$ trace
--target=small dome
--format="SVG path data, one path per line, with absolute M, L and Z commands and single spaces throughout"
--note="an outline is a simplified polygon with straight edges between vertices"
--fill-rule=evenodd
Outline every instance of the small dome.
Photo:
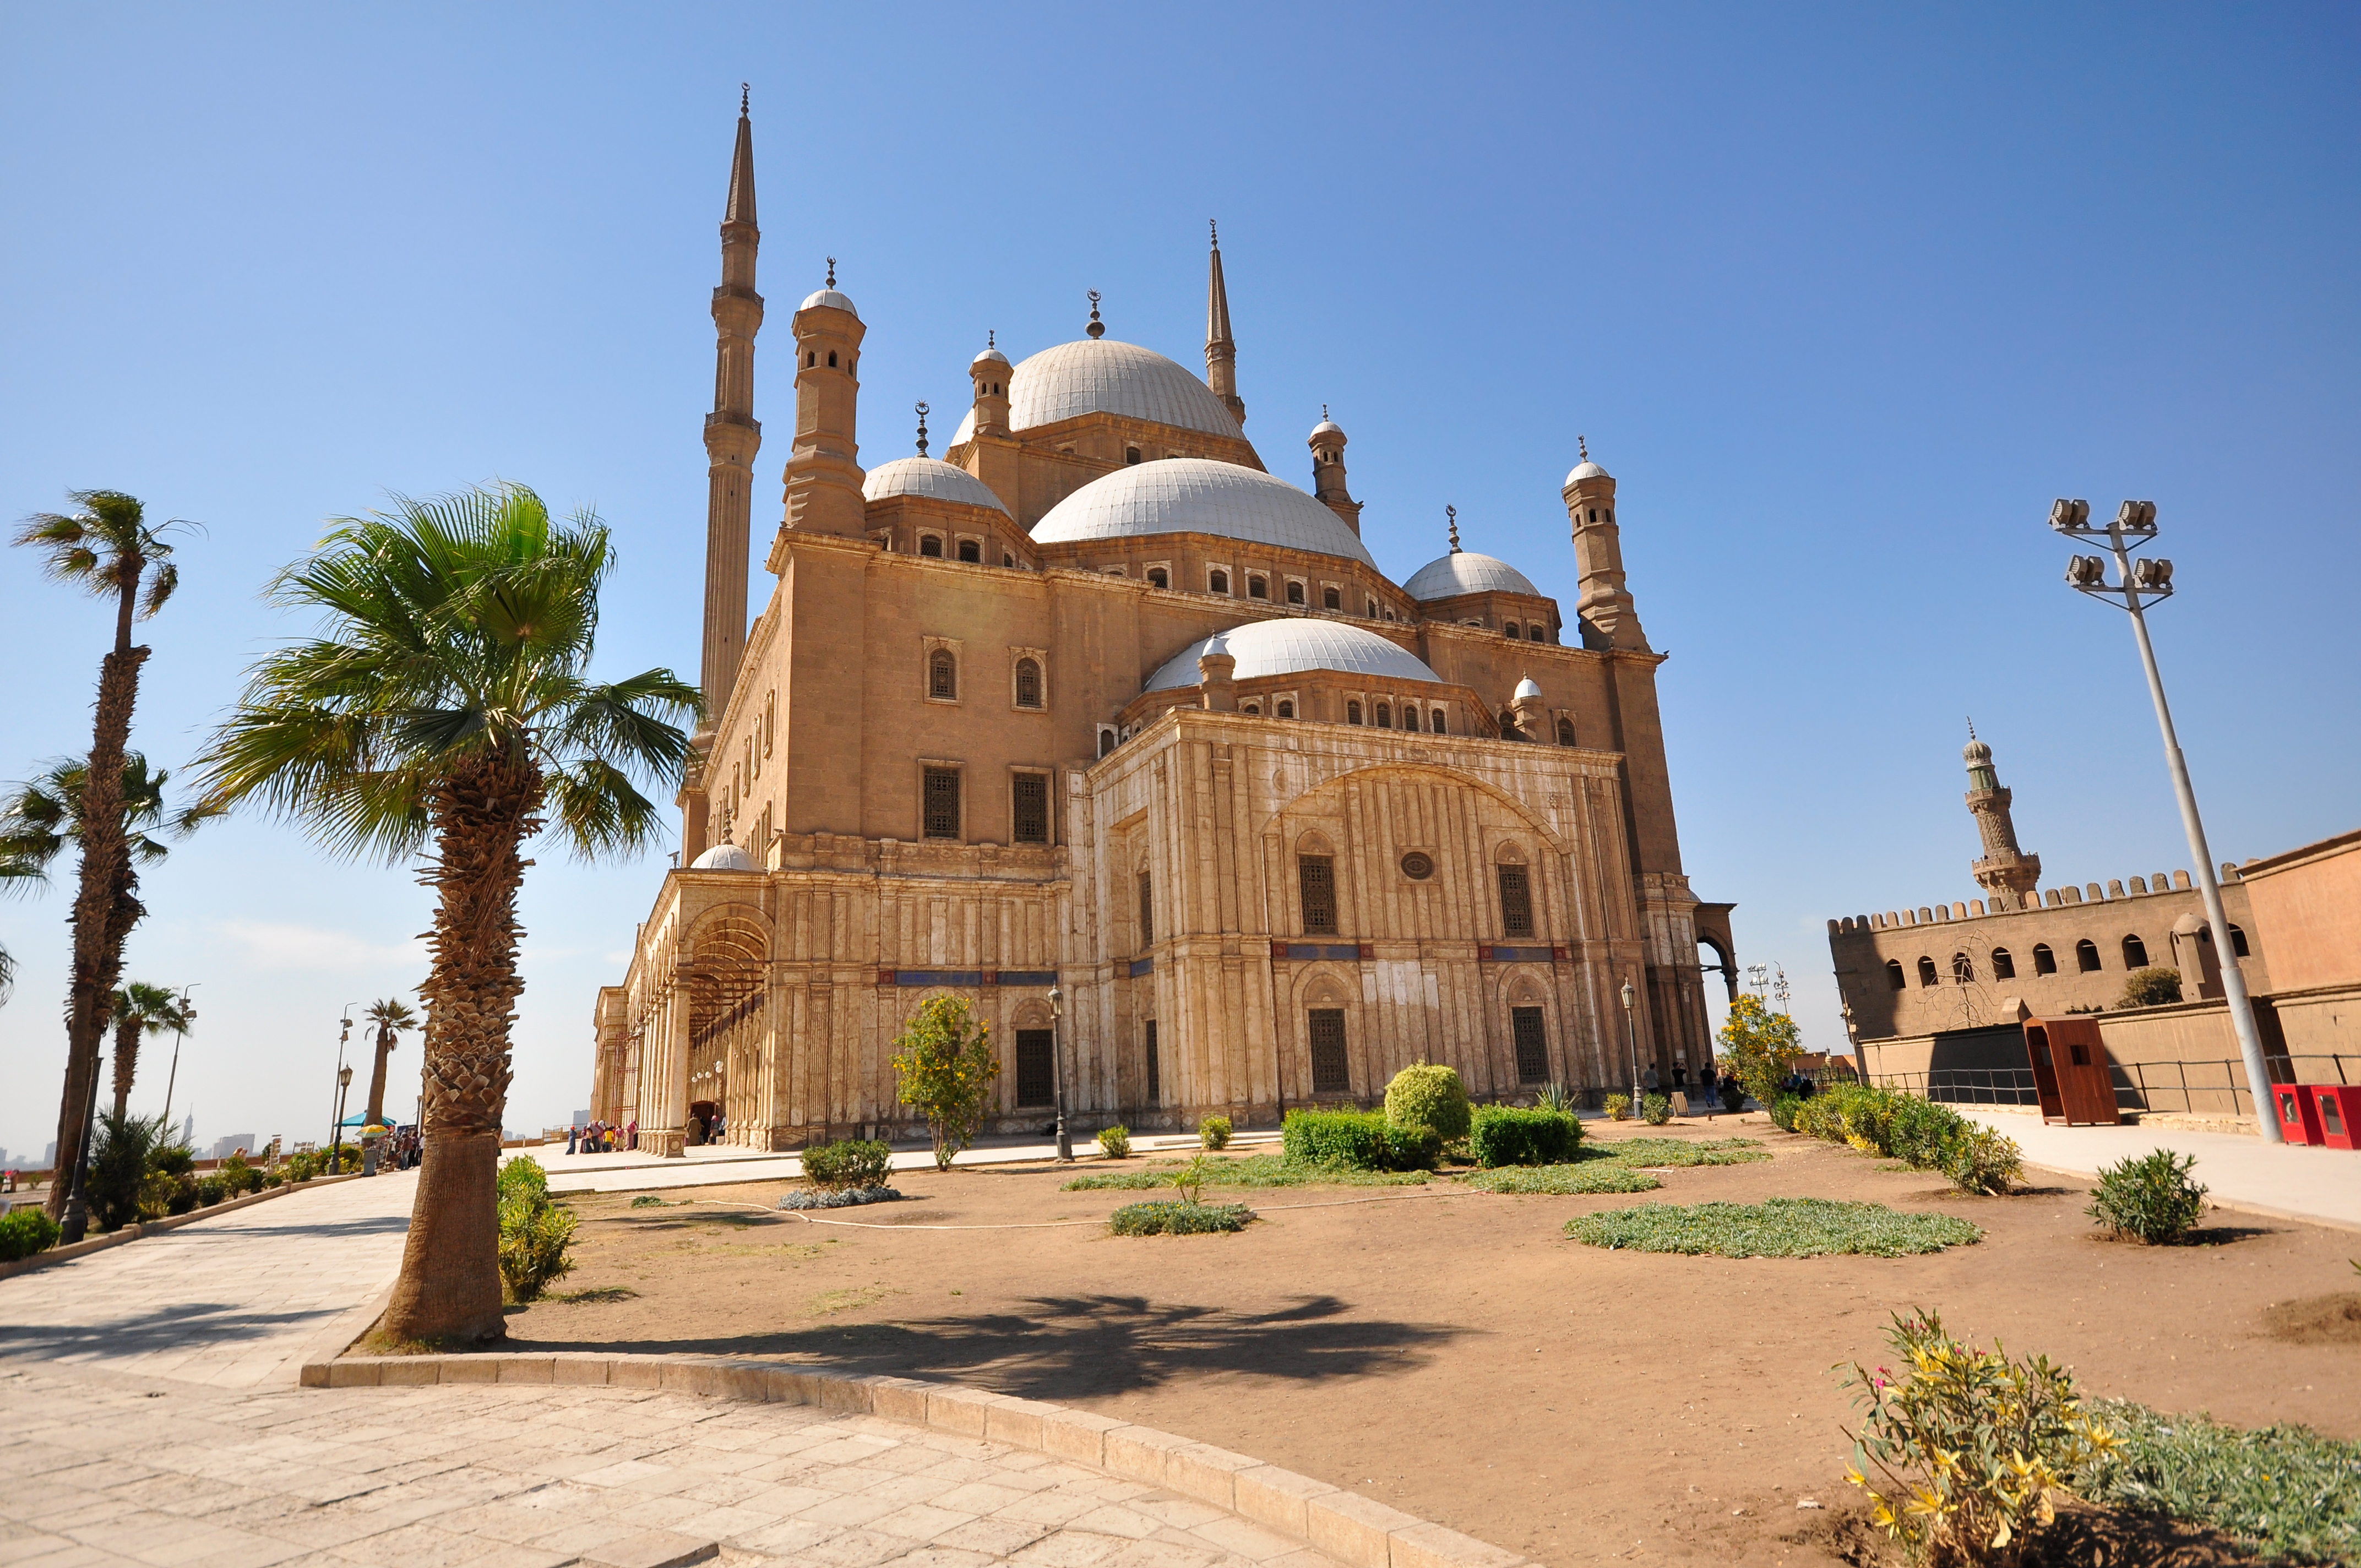
M 1330 671 L 1380 679 L 1441 684 L 1442 678 L 1415 655 L 1373 631 L 1349 624 L 1312 620 L 1282 619 L 1242 624 L 1182 648 L 1155 672 L 1143 689 L 1148 691 L 1191 687 L 1202 684 L 1197 661 L 1216 645 L 1235 659 L 1235 679 L 1241 680 L 1312 671 Z
M 994 346 L 989 346 L 985 349 L 979 352 L 972 362 L 972 366 L 990 363 L 1006 367 L 1010 362 L 1005 355 Z
M 832 288 L 824 288 L 807 296 L 798 307 L 799 311 L 823 307 L 840 310 L 859 319 L 856 308 L 849 297 Z
M 1963 761 L 1971 766 L 1991 764 L 1992 753 L 1990 747 L 1979 739 L 1972 739 L 1963 750 Z
M 962 468 L 933 457 L 911 456 L 888 462 L 868 471 L 862 486 L 864 500 L 876 501 L 897 496 L 910 496 L 994 509 L 1006 516 L 1006 508 L 987 486 Z
M 1413 599 L 1424 602 L 1479 592 L 1506 592 L 1539 597 L 1539 589 L 1521 573 L 1500 559 L 1478 553 L 1460 551 L 1448 554 L 1419 569 L 1404 585 L 1404 589 Z
M 1258 470 L 1211 459 L 1172 458 L 1123 467 L 1090 482 L 1051 509 L 1032 529 L 1032 538 L 1040 543 L 1091 541 L 1194 532 L 1355 560 L 1373 568 L 1377 565 L 1359 538 L 1334 511 L 1297 488 Z
M 710 848 L 696 858 L 691 869 L 751 872 L 757 869 L 752 857 L 744 849 L 733 843 L 724 842 Z
M 1593 461 L 1586 460 L 1569 473 L 1564 488 L 1571 488 L 1580 482 L 1587 479 L 1610 477 L 1603 468 Z
M 1513 700 L 1537 699 L 1543 696 L 1543 693 L 1537 683 L 1528 675 L 1520 681 L 1513 693 Z
M 1331 420 L 1324 419 L 1313 428 L 1308 439 L 1311 444 L 1318 444 L 1323 436 L 1333 436 L 1341 442 L 1346 439 L 1344 431 Z
M 1239 439 L 1241 427 L 1202 380 L 1169 358 L 1136 345 L 1105 338 L 1080 340 L 1044 349 L 1015 366 L 1008 383 L 1011 431 L 1020 432 L 1093 412 L 1106 412 L 1210 434 Z M 953 445 L 968 441 L 972 433 L 972 410 L 953 437 Z

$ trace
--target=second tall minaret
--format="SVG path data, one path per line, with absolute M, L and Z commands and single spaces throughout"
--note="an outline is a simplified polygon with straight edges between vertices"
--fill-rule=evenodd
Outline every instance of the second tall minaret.
M 2021 906 L 2038 885 L 2041 865 L 2039 856 L 2024 852 L 2018 844 L 2011 809 L 2013 792 L 1999 783 L 1989 745 L 1976 737 L 1970 722 L 1970 741 L 1962 752 L 1971 785 L 1964 798 L 1977 823 L 1984 853 L 1971 867 L 1975 881 L 1992 895 L 1994 908 Z
M 761 427 L 752 416 L 753 344 L 763 315 L 763 301 L 755 289 L 758 231 L 751 128 L 746 95 L 743 91 L 724 218 L 721 224 L 722 281 L 714 291 L 711 308 L 717 330 L 717 372 L 714 409 L 704 423 L 709 461 L 708 533 L 701 681 L 708 713 L 698 740 L 708 741 L 729 699 L 744 650 L 747 621 L 752 462 L 761 445 Z
M 1232 333 L 1222 258 L 1218 247 L 1218 230 L 1209 223 L 1212 246 L 1209 274 L 1208 324 L 1205 350 L 1208 387 L 1243 426 L 1246 410 L 1237 391 L 1235 363 L 1236 350 Z

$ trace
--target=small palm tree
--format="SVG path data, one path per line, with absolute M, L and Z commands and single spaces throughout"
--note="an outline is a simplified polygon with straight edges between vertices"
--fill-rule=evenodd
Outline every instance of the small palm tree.
M 169 1032 L 184 1034 L 195 1019 L 194 1007 L 168 989 L 135 981 L 119 989 L 114 995 L 111 1014 L 115 1037 L 114 1062 L 114 1113 L 117 1120 L 126 1117 L 128 1096 L 133 1084 L 141 1035 L 152 1036 Z
M 91 830 L 82 839 L 80 886 L 71 915 L 73 947 L 68 1019 L 69 1058 L 60 1112 L 59 1144 L 61 1159 L 83 1145 L 83 1124 L 107 1021 L 108 1004 L 120 974 L 120 938 L 110 940 L 131 862 L 120 819 L 120 773 L 137 692 L 138 672 L 149 651 L 130 641 L 134 620 L 154 616 L 177 587 L 178 575 L 163 529 L 147 522 L 142 503 L 124 492 L 100 489 L 72 492 L 71 499 L 82 510 L 73 514 L 37 514 L 21 523 L 14 543 L 40 551 L 46 576 L 116 603 L 115 643 L 102 663 L 89 765 L 93 784 L 86 810 Z M 62 1215 L 71 1183 L 53 1182 L 49 1203 L 52 1219 Z
M 652 847 L 659 830 L 658 806 L 637 785 L 677 781 L 689 747 L 681 727 L 703 710 L 697 689 L 660 668 L 609 685 L 588 681 L 600 587 L 615 563 L 606 527 L 586 510 L 560 523 L 529 488 L 502 484 L 337 522 L 318 551 L 277 576 L 273 598 L 325 614 L 322 635 L 264 657 L 201 760 L 214 800 L 258 799 L 339 853 L 420 860 L 436 898 L 424 1001 L 424 1157 L 401 1274 L 384 1321 L 400 1339 L 488 1341 L 503 1335 L 495 1179 L 510 1069 L 509 1021 L 519 993 L 517 901 L 528 842 L 550 826 L 583 858 Z
M 382 1125 L 388 1056 L 397 1047 L 399 1034 L 417 1027 L 416 1017 L 407 1004 L 397 998 L 376 1001 L 367 1011 L 365 1017 L 376 1026 L 374 1071 L 368 1094 L 366 1125 Z

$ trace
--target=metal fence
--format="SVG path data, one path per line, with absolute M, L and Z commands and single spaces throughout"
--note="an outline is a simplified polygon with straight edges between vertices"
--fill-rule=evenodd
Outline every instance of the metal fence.
M 2110 1066 L 2119 1111 L 2245 1117 L 2254 1113 L 2242 1060 L 2230 1058 L 2218 1061 L 2116 1063 Z M 2030 1066 L 2001 1069 L 1938 1069 L 1927 1072 L 1872 1075 L 1873 1082 L 1941 1102 L 1963 1104 L 2038 1105 L 2038 1094 Z M 2333 1054 L 2270 1057 L 2267 1061 L 2274 1083 L 2351 1084 L 2361 1080 L 2361 1058 Z

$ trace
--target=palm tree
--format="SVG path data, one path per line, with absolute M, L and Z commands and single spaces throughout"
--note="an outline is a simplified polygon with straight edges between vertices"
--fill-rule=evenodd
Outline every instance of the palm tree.
M 385 999 L 372 1004 L 364 1016 L 376 1026 L 375 1064 L 368 1096 L 365 1125 L 382 1125 L 388 1056 L 397 1047 L 399 1034 L 416 1027 L 416 1017 L 407 1004 L 398 999 Z
M 484 1341 L 503 1335 L 495 1179 L 510 1067 L 509 1024 L 519 993 L 517 901 L 528 842 L 550 826 L 583 858 L 650 848 L 659 833 L 658 807 L 636 785 L 677 781 L 689 746 L 679 721 L 702 712 L 697 688 L 658 668 L 610 685 L 588 681 L 600 587 L 616 564 L 606 527 L 588 510 L 559 522 L 529 488 L 505 483 L 337 522 L 317 551 L 274 579 L 275 601 L 324 612 L 323 634 L 265 656 L 202 758 L 212 799 L 254 799 L 305 827 L 332 852 L 423 861 L 423 881 L 436 892 L 423 1029 L 424 1157 L 401 1274 L 385 1319 L 385 1332 L 401 1339 Z
M 154 1036 L 167 1032 L 184 1033 L 195 1020 L 194 1008 L 171 991 L 145 982 L 133 981 L 119 989 L 112 999 L 112 1021 L 115 1033 L 114 1067 L 114 1113 L 118 1121 L 127 1115 L 127 1099 L 132 1087 L 141 1034 Z
M 92 802 L 87 764 L 79 759 L 52 761 L 38 777 L 16 785 L 0 802 L 0 893 L 27 894 L 47 885 L 52 863 L 70 842 L 81 847 L 85 874 L 91 862 L 85 820 Z M 143 753 L 129 751 L 119 757 L 114 835 L 124 851 L 102 932 L 109 977 L 119 974 L 121 951 L 131 928 L 146 911 L 137 896 L 139 868 L 161 861 L 169 852 L 159 834 L 183 838 L 220 810 L 203 802 L 173 810 L 164 801 L 169 770 L 151 769 Z M 87 1113 L 96 1088 L 95 1064 L 80 1077 L 80 1098 L 73 1097 L 76 1076 L 70 1057 L 67 1114 L 61 1117 L 60 1151 L 79 1151 L 88 1132 Z M 72 1187 L 71 1177 L 53 1183 L 51 1201 L 61 1208 Z M 74 1154 L 61 1153 L 60 1172 L 73 1168 Z
M 72 912 L 73 950 L 68 1015 L 69 1059 L 61 1103 L 58 1147 L 62 1161 L 73 1151 L 78 1165 L 110 1000 L 120 973 L 120 938 L 115 935 L 130 866 L 121 814 L 120 772 L 137 696 L 139 669 L 150 652 L 130 641 L 134 620 L 155 615 L 178 586 L 171 545 L 146 521 L 141 502 L 119 490 L 73 491 L 70 499 L 82 510 L 74 515 L 37 514 L 21 524 L 14 542 L 43 552 L 45 575 L 116 602 L 115 642 L 102 663 L 89 766 L 91 784 L 85 815 L 91 828 L 82 842 L 80 886 Z M 48 1208 L 53 1219 L 62 1217 L 71 1183 L 53 1181 Z

